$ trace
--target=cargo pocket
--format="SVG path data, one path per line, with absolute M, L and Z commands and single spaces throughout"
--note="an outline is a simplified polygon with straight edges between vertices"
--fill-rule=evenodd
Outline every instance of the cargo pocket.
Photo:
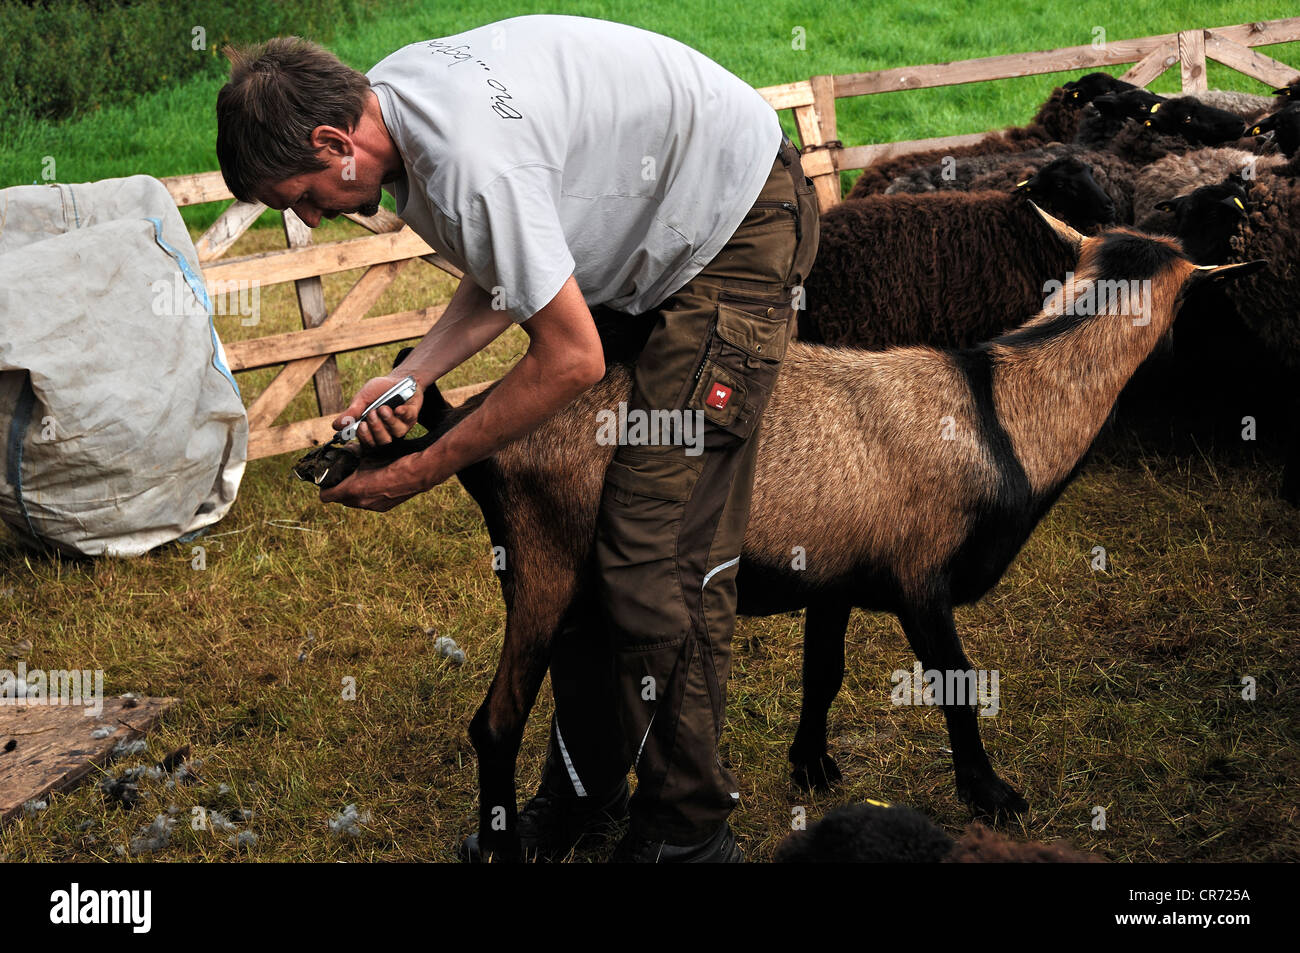
M 708 422 L 742 439 L 750 437 L 771 394 L 790 334 L 792 310 L 789 304 L 758 299 L 744 299 L 720 297 L 705 357 L 699 369 L 687 403 L 687 409 L 701 411 Z
M 683 502 L 689 500 L 703 465 L 701 457 L 687 457 L 683 446 L 660 446 L 642 447 L 622 446 L 606 470 L 605 483 L 627 493 L 658 500 Z

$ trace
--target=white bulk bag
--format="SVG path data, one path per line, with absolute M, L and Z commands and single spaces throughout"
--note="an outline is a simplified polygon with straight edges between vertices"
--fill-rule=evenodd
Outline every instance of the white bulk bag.
M 0 518 L 24 540 L 84 555 L 134 556 L 219 521 L 233 503 L 245 465 L 248 428 L 244 408 L 211 321 L 210 304 L 192 242 L 164 185 L 149 176 L 137 176 L 76 185 L 22 186 L 0 190 L 0 496 Z

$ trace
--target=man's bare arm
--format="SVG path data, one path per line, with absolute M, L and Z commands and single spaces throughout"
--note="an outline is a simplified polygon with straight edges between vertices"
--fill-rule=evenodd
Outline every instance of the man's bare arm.
M 351 403 L 333 423 L 336 430 L 348 424 L 393 383 L 407 375 L 413 376 L 419 385 L 419 394 L 396 411 L 385 407 L 373 413 L 358 429 L 358 440 L 367 448 L 389 443 L 400 438 L 415 424 L 425 388 L 499 337 L 512 323 L 510 312 L 492 308 L 490 295 L 467 277 L 461 281 L 441 317 L 401 364 L 388 375 L 367 382 Z
M 363 469 L 330 490 L 322 491 L 321 500 L 383 511 L 439 483 L 539 426 L 603 376 L 604 366 L 601 344 L 592 318 L 575 280 L 571 276 L 554 299 L 522 325 L 530 338 L 529 349 L 478 408 L 422 453 L 403 457 L 382 468 Z

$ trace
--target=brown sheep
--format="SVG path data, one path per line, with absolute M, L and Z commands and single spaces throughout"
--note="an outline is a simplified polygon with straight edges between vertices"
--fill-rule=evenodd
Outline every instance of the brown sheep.
M 991 337 L 1022 322 L 1043 307 L 1045 282 L 1060 278 L 1074 265 L 1074 250 L 1056 240 L 1026 197 L 1014 193 L 953 191 L 922 194 L 877 195 L 843 202 L 822 216 L 819 255 L 805 283 L 805 308 L 799 312 L 799 338 L 813 342 L 878 350 L 895 346 L 966 347 Z

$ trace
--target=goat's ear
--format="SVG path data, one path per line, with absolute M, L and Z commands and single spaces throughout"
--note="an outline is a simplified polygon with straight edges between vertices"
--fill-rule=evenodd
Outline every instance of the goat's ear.
M 1217 265 L 1198 265 L 1193 275 L 1194 279 L 1202 281 L 1209 280 L 1216 283 L 1253 274 L 1267 266 L 1268 261 L 1263 258 L 1240 263 Z
M 1057 237 L 1069 247 L 1074 253 L 1078 254 L 1084 239 L 1083 235 L 1064 222 L 1054 217 L 1045 211 L 1036 204 L 1030 200 L 1030 205 L 1038 214 Z

